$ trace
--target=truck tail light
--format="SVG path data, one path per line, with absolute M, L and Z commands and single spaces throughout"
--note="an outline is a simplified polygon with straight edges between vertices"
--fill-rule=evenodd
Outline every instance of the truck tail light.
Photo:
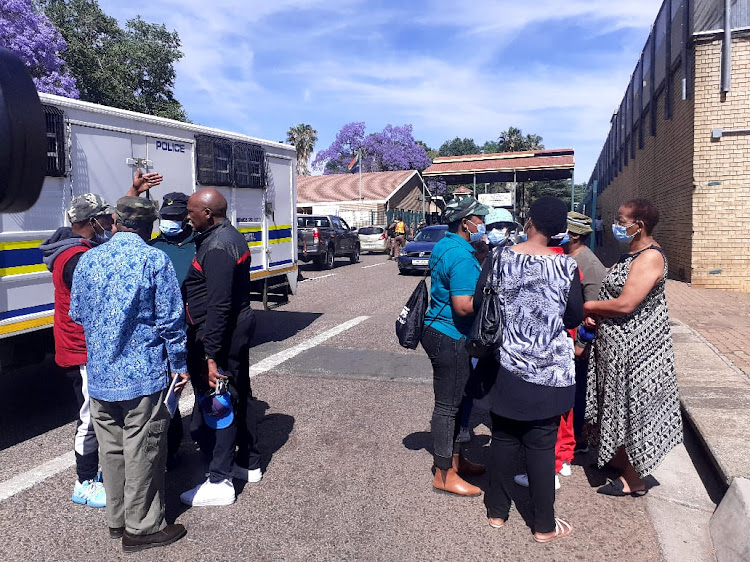
M 317 227 L 313 229 L 313 241 L 316 245 L 319 241 L 319 232 Z
M 384 240 L 385 238 L 385 233 L 384 233 L 380 235 L 379 240 Z

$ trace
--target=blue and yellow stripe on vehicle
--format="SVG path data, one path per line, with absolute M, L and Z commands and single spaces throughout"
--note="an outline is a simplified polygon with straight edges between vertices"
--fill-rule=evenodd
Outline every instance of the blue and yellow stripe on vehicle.
M 25 241 L 18 241 L 0 242 L 0 277 L 5 277 L 22 274 L 42 272 L 48 270 L 43 263 L 43 254 L 39 247 L 43 240 L 27 240 Z
M 278 244 L 292 241 L 292 225 L 275 225 L 270 227 L 269 228 L 269 244 Z
M 0 337 L 44 327 L 52 326 L 54 317 L 54 303 L 48 303 L 46 304 L 0 312 L 0 321 L 11 321 L 0 325 Z M 34 315 L 36 317 L 14 320 L 21 317 Z
M 262 235 L 262 227 L 244 227 L 242 228 L 238 228 L 238 231 L 243 234 L 247 242 L 249 248 L 262 246 L 263 242 Z

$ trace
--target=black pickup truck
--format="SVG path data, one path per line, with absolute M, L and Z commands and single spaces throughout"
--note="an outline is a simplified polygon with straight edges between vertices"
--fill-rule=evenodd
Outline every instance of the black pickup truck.
M 351 263 L 358 263 L 360 255 L 360 244 L 355 228 L 350 228 L 342 218 L 334 215 L 298 215 L 298 253 L 299 259 L 305 262 L 312 261 L 324 270 L 333 268 L 335 257 L 346 256 L 350 258 Z

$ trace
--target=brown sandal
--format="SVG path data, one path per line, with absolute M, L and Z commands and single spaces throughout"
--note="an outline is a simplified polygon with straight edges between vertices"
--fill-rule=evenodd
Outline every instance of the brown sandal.
M 555 518 L 555 528 L 554 535 L 544 538 L 538 538 L 535 533 L 533 537 L 536 542 L 541 543 L 546 543 L 568 535 L 572 533 L 573 529 L 571 525 L 564 520 L 559 518 Z

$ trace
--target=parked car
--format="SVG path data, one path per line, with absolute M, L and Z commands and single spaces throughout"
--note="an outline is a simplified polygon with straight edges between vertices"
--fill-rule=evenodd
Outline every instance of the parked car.
M 382 225 L 373 225 L 360 228 L 358 231 L 360 246 L 360 251 L 377 252 L 387 252 L 387 240 L 386 227 Z
M 332 215 L 298 215 L 298 229 L 300 236 L 298 240 L 298 253 L 299 259 L 305 262 L 312 261 L 322 269 L 333 269 L 335 257 L 342 256 L 348 256 L 351 263 L 358 263 L 360 255 L 360 244 L 355 228 L 350 228 L 346 222 L 340 217 Z
M 401 250 L 398 258 L 398 262 L 399 273 L 403 274 L 415 271 L 419 271 L 423 272 L 429 269 L 429 261 L 432 250 L 436 243 L 444 237 L 448 229 L 447 225 L 434 225 L 425 227 L 416 235 L 413 241 L 407 243 Z

